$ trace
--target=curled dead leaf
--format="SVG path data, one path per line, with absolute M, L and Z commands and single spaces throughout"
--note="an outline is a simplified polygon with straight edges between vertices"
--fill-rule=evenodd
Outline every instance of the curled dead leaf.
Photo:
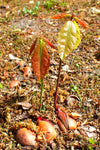
M 69 95 L 65 101 L 65 105 L 66 104 L 69 106 L 73 107 L 77 106 L 80 100 L 79 99 L 76 95 Z
M 82 136 L 89 138 L 99 138 L 99 134 L 96 132 L 97 130 L 94 126 L 86 125 L 82 126 L 78 129 L 79 134 Z
M 19 102 L 18 105 L 22 106 L 23 109 L 26 110 L 30 109 L 32 106 L 33 105 L 27 102 Z

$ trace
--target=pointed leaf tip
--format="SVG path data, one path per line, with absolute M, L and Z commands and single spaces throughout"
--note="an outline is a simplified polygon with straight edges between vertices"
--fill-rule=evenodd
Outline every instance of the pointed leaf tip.
M 43 38 L 48 45 L 52 47 L 51 48 L 57 49 L 57 47 L 52 44 L 48 39 L 43 37 Z
M 37 41 L 37 37 L 31 46 L 29 55 L 31 55 L 35 47 Z
M 79 24 L 85 28 L 89 29 L 89 26 L 85 23 L 87 22 L 83 21 L 77 17 L 74 17 L 75 19 Z

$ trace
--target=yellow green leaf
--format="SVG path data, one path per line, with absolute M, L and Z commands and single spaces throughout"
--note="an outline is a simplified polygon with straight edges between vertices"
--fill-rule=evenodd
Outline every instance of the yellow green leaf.
M 60 56 L 61 60 L 64 60 L 66 55 L 67 57 L 72 51 L 72 50 L 77 48 L 81 41 L 79 28 L 76 22 L 74 21 L 67 21 L 64 25 L 60 31 L 58 35 L 58 39 L 57 43 L 58 47 L 58 52 Z

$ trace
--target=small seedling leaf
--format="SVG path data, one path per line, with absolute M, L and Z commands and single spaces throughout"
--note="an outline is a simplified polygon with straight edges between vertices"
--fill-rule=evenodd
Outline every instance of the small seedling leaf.
M 44 41 L 52 48 L 57 49 L 57 47 L 52 44 L 48 39 L 43 37 Z
M 28 55 L 31 55 L 35 47 L 37 41 L 37 37 L 31 46 L 30 50 L 30 54 Z
M 79 28 L 76 22 L 74 21 L 67 21 L 63 27 L 61 29 L 58 35 L 58 42 L 57 40 L 58 44 L 58 52 L 60 56 L 61 60 L 64 60 L 66 55 L 67 57 L 72 51 L 72 50 L 77 48 L 81 41 Z
M 89 26 L 85 23 L 87 22 L 83 21 L 77 17 L 74 17 L 74 18 L 79 24 L 85 28 L 87 28 L 88 30 Z
M 66 13 L 61 14 L 63 13 L 59 14 L 58 14 L 51 17 L 51 19 L 60 19 L 66 17 L 71 17 L 71 15 Z
M 37 78 L 40 82 L 44 79 L 44 77 L 48 70 L 50 63 L 50 61 L 47 49 L 46 48 L 44 41 L 41 39 L 40 38 L 39 43 L 35 49 L 34 50 L 32 57 L 32 67 L 35 74 Z

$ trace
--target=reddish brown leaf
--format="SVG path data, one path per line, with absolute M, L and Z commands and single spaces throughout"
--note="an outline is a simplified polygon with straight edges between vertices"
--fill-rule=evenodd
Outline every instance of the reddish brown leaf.
M 67 114 L 59 108 L 57 108 L 56 112 L 58 117 L 57 120 L 58 125 L 60 129 L 64 132 L 66 132 L 66 129 L 72 129 L 70 130 L 75 129 L 77 128 L 77 124 L 75 120 L 72 118 L 67 115 L 69 114 Z
M 69 127 L 68 118 L 65 112 L 63 112 L 59 107 L 56 112 L 59 118 L 67 130 Z
M 61 131 L 65 133 L 67 131 L 65 127 L 61 121 L 57 118 L 57 123 Z
M 43 37 L 43 38 L 48 45 L 55 49 L 57 49 L 57 47 L 52 44 L 49 40 Z
M 42 46 L 41 48 L 40 42 L 39 40 L 39 43 L 35 49 L 34 48 L 34 52 L 32 58 L 32 67 L 34 72 L 36 76 L 39 81 L 42 81 L 44 77 L 48 70 L 50 63 L 49 54 L 48 56 L 48 51 L 47 50 L 44 42 L 42 42 Z
M 37 37 L 31 46 L 29 55 L 31 55 L 35 47 L 37 41 Z
M 34 51 L 32 58 L 32 67 L 35 74 L 38 80 L 40 80 L 40 53 L 39 55 L 40 51 L 40 45 L 38 45 Z
M 77 22 L 82 26 L 83 26 L 83 27 L 88 29 L 90 27 L 85 23 L 87 22 L 83 21 L 77 17 L 74 17 Z
M 66 17 L 71 17 L 71 15 L 66 13 L 61 14 L 63 13 L 56 15 L 55 15 L 50 18 L 53 19 L 60 19 Z

